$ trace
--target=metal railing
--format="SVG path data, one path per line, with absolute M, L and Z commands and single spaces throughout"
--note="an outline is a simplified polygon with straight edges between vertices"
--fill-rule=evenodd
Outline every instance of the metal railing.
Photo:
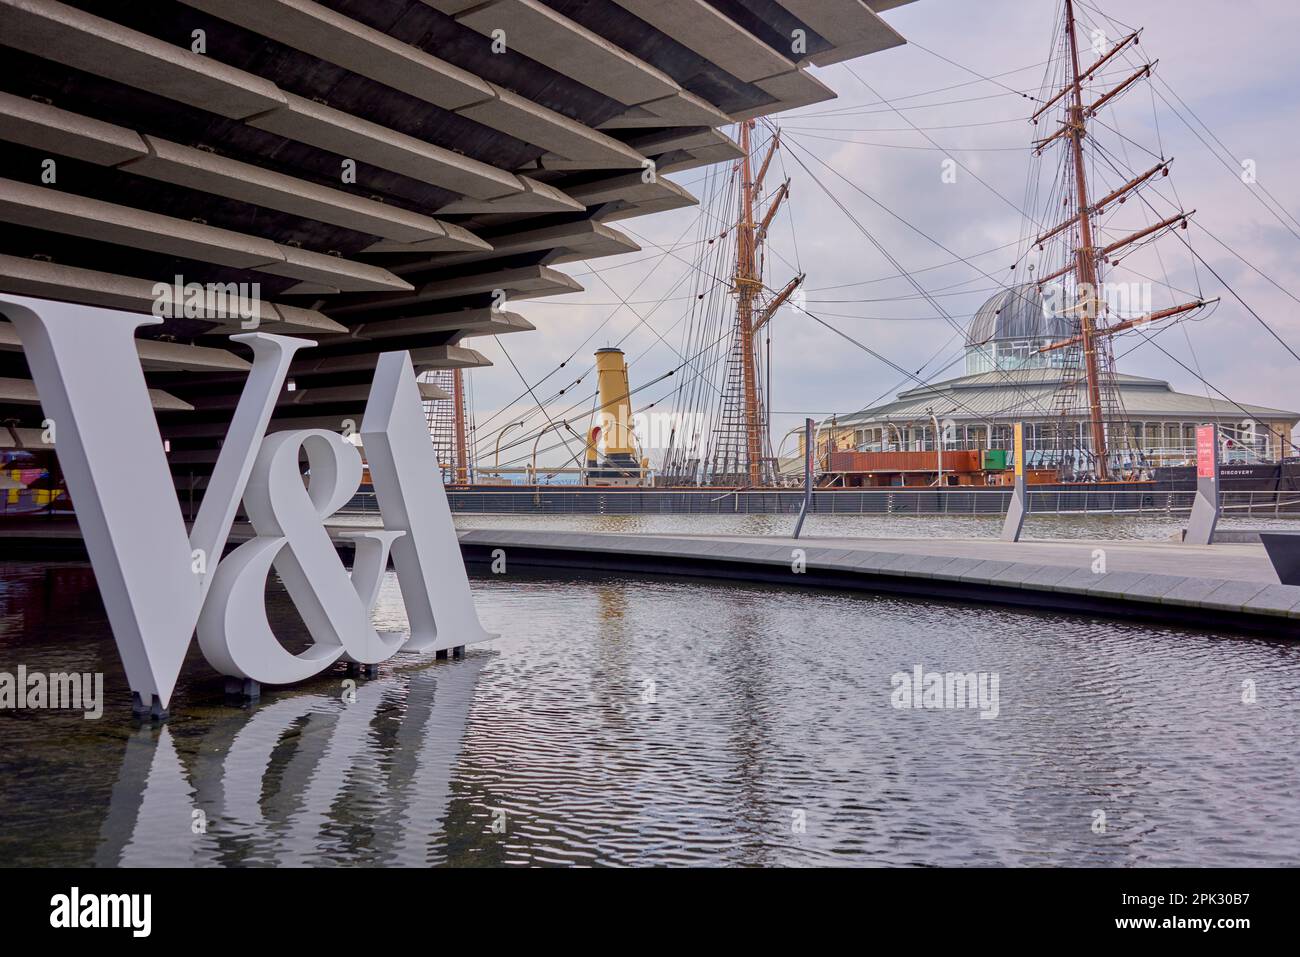
M 463 514 L 791 514 L 799 512 L 804 495 L 799 489 L 699 489 L 512 487 L 447 491 L 452 512 Z M 973 488 L 949 487 L 942 489 L 815 489 L 810 512 L 823 515 L 1005 515 L 1012 492 L 1011 488 Z M 1195 495 L 1193 490 L 1153 490 L 1130 486 L 1101 489 L 1031 488 L 1027 491 L 1030 514 L 1174 515 L 1190 512 Z M 1225 515 L 1253 515 L 1300 518 L 1300 491 L 1223 491 L 1220 497 Z M 347 514 L 379 514 L 373 491 L 358 493 L 342 511 Z

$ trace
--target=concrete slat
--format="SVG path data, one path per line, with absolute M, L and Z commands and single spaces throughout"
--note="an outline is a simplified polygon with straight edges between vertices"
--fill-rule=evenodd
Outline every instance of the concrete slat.
M 157 371 L 232 371 L 245 372 L 251 364 L 239 356 L 224 349 L 149 339 L 136 338 L 136 347 L 143 369 Z M 21 351 L 22 344 L 15 327 L 7 320 L 0 323 L 0 351 Z
M 472 198 L 486 200 L 521 192 L 524 187 L 514 175 L 435 145 L 302 97 L 286 94 L 286 106 L 249 119 L 249 125 L 403 175 Z
M 413 365 L 417 370 L 432 369 L 478 368 L 491 366 L 492 362 L 476 350 L 456 345 L 440 345 L 409 350 Z M 298 376 L 367 370 L 375 368 L 378 352 L 368 352 L 349 355 L 314 358 L 308 355 L 294 361 L 291 366 L 291 374 Z
M 5 377 L 0 379 L 0 402 L 5 402 L 24 405 L 39 405 L 39 398 L 35 383 L 30 380 Z M 192 406 L 167 392 L 157 389 L 148 389 L 149 397 L 153 409 L 164 411 L 192 411 Z M 0 446 L 11 448 L 16 447 L 8 428 L 0 428 Z M 34 448 L 50 448 L 53 443 L 47 444 L 40 441 L 39 433 L 43 430 L 19 430 L 21 438 L 25 437 L 21 434 L 29 431 L 38 433 Z
M 676 0 L 668 4 L 660 0 L 612 0 L 628 11 L 687 48 L 716 64 L 734 77 L 748 82 L 792 70 L 795 64 L 703 0 Z
M 531 331 L 535 328 L 532 323 L 517 314 L 503 310 L 478 309 L 360 323 L 343 336 L 326 337 L 321 343 L 331 344 L 350 339 L 367 340 L 421 335 L 430 333 L 461 331 L 465 337 L 506 334 L 512 332 Z
M 665 73 L 633 56 L 597 34 L 535 0 L 492 0 L 468 8 L 454 15 L 459 22 L 488 37 L 497 29 L 506 29 L 506 41 L 510 48 L 628 106 L 672 95 L 681 88 Z
M 144 139 L 134 131 L 52 106 L 26 97 L 0 92 L 0 139 L 45 151 L 57 156 L 67 156 L 99 165 L 115 165 L 148 153 Z
M 0 16 L 4 26 L 3 37 L 5 45 L 232 119 L 242 119 L 283 105 L 285 97 L 272 83 L 186 49 L 52 0 L 0 0 Z
M 156 299 L 154 290 L 156 284 L 150 280 L 0 254 L 0 292 L 120 309 L 130 312 L 151 313 Z M 262 331 L 281 333 L 307 332 L 316 334 L 345 332 L 347 328 L 314 310 L 271 303 L 260 298 L 255 301 L 254 314 L 258 321 L 256 328 Z M 247 332 L 241 316 L 231 313 L 232 322 L 215 328 L 212 332 Z M 205 317 L 215 320 L 223 317 L 220 313 Z
M 320 282 L 327 282 L 341 289 L 360 291 L 406 289 L 410 286 L 384 269 L 277 244 L 266 239 L 56 190 L 9 180 L 0 180 L 0 219 L 28 226 L 219 265 Z
M 833 49 L 805 57 L 801 62 L 824 66 L 902 45 L 906 42 L 901 35 L 878 15 L 881 11 L 911 0 L 875 0 L 867 5 L 861 0 L 778 0 L 779 4 L 833 45 Z

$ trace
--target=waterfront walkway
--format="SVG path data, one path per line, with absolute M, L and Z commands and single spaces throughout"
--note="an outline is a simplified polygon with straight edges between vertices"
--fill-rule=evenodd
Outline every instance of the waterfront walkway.
M 958 539 L 881 539 L 756 537 L 721 535 L 659 535 L 492 529 L 461 532 L 462 549 L 470 563 L 491 562 L 494 549 L 504 550 L 507 571 L 522 569 L 661 574 L 970 601 L 1168 621 L 1300 637 L 1300 587 L 1280 584 L 1261 544 L 1218 544 L 1203 547 L 1171 542 L 1021 541 Z
M 1063 540 L 1004 542 L 990 539 L 769 537 L 729 535 L 635 534 L 541 530 L 479 529 L 460 532 L 461 549 L 470 565 L 490 566 L 498 548 L 504 552 L 507 572 L 659 575 L 963 601 L 1150 620 L 1300 638 L 1300 586 L 1281 585 L 1261 544 L 1225 543 L 1197 547 L 1174 542 Z M 0 559 L 85 560 L 76 521 L 39 518 L 0 526 Z M 340 535 L 357 527 L 330 525 L 340 551 L 347 553 L 352 545 Z M 231 547 L 251 535 L 248 525 L 236 525 L 231 534 Z

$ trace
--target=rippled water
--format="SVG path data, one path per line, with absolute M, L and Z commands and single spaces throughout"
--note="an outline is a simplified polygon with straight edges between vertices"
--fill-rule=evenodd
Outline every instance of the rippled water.
M 534 864 L 975 865 L 1295 864 L 1299 858 L 1300 647 L 1281 642 L 1006 610 L 828 593 L 656 580 L 476 578 L 473 583 L 484 624 L 500 637 L 456 662 L 398 656 L 373 680 L 357 679 L 353 703 L 341 672 L 267 695 L 250 710 L 224 706 L 221 683 L 194 652 L 187 664 L 168 725 L 139 729 L 129 720 L 126 688 L 88 569 L 79 565 L 21 566 L 0 562 L 0 669 L 103 670 L 109 702 L 101 721 L 57 712 L 0 712 L 0 862 L 8 864 Z M 891 706 L 891 674 L 925 670 L 995 672 L 999 679 L 998 716 L 988 721 L 973 710 L 903 710 Z M 399 595 L 390 579 L 377 614 L 389 628 L 403 621 Z M 287 630 L 295 620 L 281 592 L 272 590 L 273 622 Z M 1242 703 L 1245 681 L 1254 682 L 1256 702 Z

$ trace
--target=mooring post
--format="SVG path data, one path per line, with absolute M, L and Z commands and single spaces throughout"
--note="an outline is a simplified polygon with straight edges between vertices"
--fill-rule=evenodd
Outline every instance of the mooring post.
M 1197 488 L 1192 510 L 1184 540 L 1184 544 L 1211 545 L 1221 510 L 1219 499 L 1219 433 L 1217 424 L 1207 424 L 1198 427 L 1196 431 L 1197 473 Z
M 804 498 L 793 535 L 795 539 L 799 538 L 806 517 L 811 508 L 813 492 L 814 470 L 814 452 L 815 424 L 813 419 L 807 418 L 805 422 L 805 457 Z M 828 442 L 833 441 L 833 434 L 828 438 Z
M 1024 427 L 1022 421 L 1014 424 L 1013 457 L 1014 479 L 1013 491 L 1001 535 L 1002 541 L 1015 542 L 1019 540 L 1025 519 L 1027 508 L 1027 495 L 1025 471 L 1024 436 Z

